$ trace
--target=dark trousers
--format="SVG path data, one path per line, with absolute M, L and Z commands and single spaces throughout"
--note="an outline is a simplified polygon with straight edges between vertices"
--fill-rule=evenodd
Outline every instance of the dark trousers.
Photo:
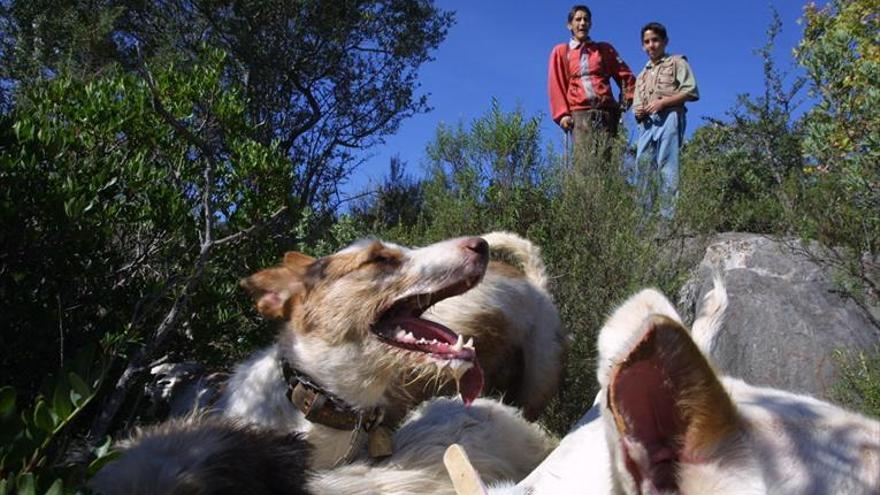
M 577 162 L 579 158 L 587 158 L 587 155 L 600 156 L 606 162 L 610 162 L 613 141 L 618 131 L 619 113 L 612 110 L 584 110 L 572 112 L 574 127 L 572 134 L 574 153 Z

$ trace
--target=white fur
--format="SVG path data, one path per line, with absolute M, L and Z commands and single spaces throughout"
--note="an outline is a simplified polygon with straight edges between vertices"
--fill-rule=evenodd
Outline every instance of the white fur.
M 546 267 L 543 262 L 540 248 L 531 242 L 513 233 L 500 231 L 497 231 L 482 235 L 482 236 L 492 248 L 506 251 L 514 255 L 517 260 L 521 262 L 526 277 L 542 290 L 549 295 L 547 288 L 548 284 L 546 271 Z
M 692 326 L 691 332 L 693 340 L 704 354 L 709 357 L 713 356 L 716 339 L 723 323 L 723 318 L 728 305 L 728 296 L 719 272 L 713 275 L 713 289 L 704 296 L 699 312 Z
M 413 413 L 394 435 L 395 454 L 387 461 L 374 465 L 358 462 L 327 471 L 318 472 L 309 486 L 313 492 L 332 494 L 361 494 L 370 493 L 395 495 L 424 494 L 455 494 L 442 461 L 443 454 L 451 443 L 459 443 L 466 448 L 474 465 L 487 481 L 519 480 L 526 475 L 550 452 L 554 444 L 540 427 L 524 420 L 517 410 L 490 399 L 477 399 L 469 408 L 456 400 L 438 398 L 427 402 Z
M 311 465 L 317 468 L 331 467 L 348 454 L 354 433 L 335 429 L 307 421 L 302 413 L 292 405 L 286 396 L 287 385 L 283 378 L 279 363 L 277 345 L 262 351 L 238 367 L 230 379 L 223 396 L 217 406 L 224 416 L 278 429 L 302 432 L 314 446 Z M 324 344 L 318 341 L 304 342 L 299 340 L 293 347 L 293 354 L 304 358 L 298 362 L 301 370 L 322 383 L 334 383 L 349 396 L 367 403 L 378 404 L 382 398 L 381 391 L 377 393 L 368 381 L 359 381 L 357 353 L 351 348 L 351 344 L 339 346 L 332 352 L 326 352 Z M 301 347 L 311 345 L 325 352 L 301 353 Z M 359 434 L 355 440 L 359 451 L 363 438 Z M 329 375 L 334 372 L 340 373 L 339 380 L 333 380 Z
M 611 493 L 611 472 L 602 421 L 599 417 L 600 409 L 598 395 L 595 403 L 563 439 L 558 446 L 531 474 L 514 486 L 510 484 L 498 484 L 491 486 L 489 491 L 494 495 L 560 494 L 577 493 Z

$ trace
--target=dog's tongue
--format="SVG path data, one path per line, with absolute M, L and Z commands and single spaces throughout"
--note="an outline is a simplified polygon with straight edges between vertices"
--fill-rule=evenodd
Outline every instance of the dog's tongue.
M 474 361 L 473 365 L 461 377 L 458 384 L 459 392 L 465 404 L 470 405 L 480 394 L 484 384 L 483 373 L 478 362 Z

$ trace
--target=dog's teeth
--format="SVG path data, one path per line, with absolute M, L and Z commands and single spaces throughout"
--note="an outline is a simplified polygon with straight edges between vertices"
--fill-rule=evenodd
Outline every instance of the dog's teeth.
M 395 337 L 398 340 L 404 340 L 406 337 L 406 332 L 398 327 L 398 331 L 396 332 Z
M 459 334 L 456 343 L 450 348 L 454 351 L 457 352 L 461 351 L 464 345 L 463 341 L 463 337 Z
M 473 337 L 470 337 L 466 343 L 465 342 L 464 347 L 472 349 L 474 349 L 474 344 Z

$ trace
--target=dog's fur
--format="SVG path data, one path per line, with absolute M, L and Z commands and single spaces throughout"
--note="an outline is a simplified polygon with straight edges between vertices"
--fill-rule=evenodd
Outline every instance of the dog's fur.
M 657 291 L 646 290 L 636 294 L 615 311 L 602 330 L 599 339 L 600 365 L 597 374 L 603 388 L 602 411 L 616 493 L 748 494 L 753 493 L 795 494 L 818 493 L 880 493 L 880 426 L 878 422 L 806 396 L 748 385 L 740 380 L 717 376 L 708 359 L 690 336 L 669 301 Z M 703 305 L 709 324 L 699 330 L 698 337 L 716 334 L 726 305 L 726 294 L 719 280 Z M 712 339 L 700 338 L 706 348 Z
M 488 243 L 492 252 L 505 254 L 522 267 L 518 268 L 503 262 L 490 260 L 484 280 L 468 292 L 439 302 L 425 312 L 424 317 L 441 323 L 463 336 L 474 338 L 478 360 L 485 374 L 487 394 L 501 395 L 505 403 L 521 407 L 525 418 L 534 422 L 557 391 L 563 368 L 563 356 L 569 340 L 549 291 L 546 270 L 539 247 L 515 234 L 504 232 L 493 232 L 482 236 Z M 400 399 L 389 401 L 408 408 L 435 394 L 435 390 L 423 380 L 407 385 Z
M 437 303 L 422 316 L 474 337 L 478 360 L 485 361 L 491 386 L 514 389 L 511 395 L 522 398 L 530 417 L 534 417 L 557 388 L 565 340 L 556 311 L 547 292 L 544 267 L 536 247 L 511 233 L 487 234 L 493 245 L 510 253 L 523 264 L 523 272 L 503 263 L 488 263 L 485 241 L 479 238 L 455 239 L 412 250 L 390 243 L 373 240 L 361 241 L 335 254 L 317 260 L 300 253 L 288 253 L 282 265 L 255 273 L 241 283 L 256 299 L 257 308 L 265 317 L 280 320 L 284 326 L 277 343 L 237 368 L 218 406 L 225 416 L 273 427 L 304 432 L 308 441 L 314 445 L 313 467 L 321 469 L 333 466 L 351 450 L 352 433 L 309 423 L 285 398 L 286 385 L 278 362 L 279 354 L 338 397 L 358 408 L 397 406 L 397 413 L 413 403 L 400 399 L 404 384 L 411 381 L 419 385 L 411 394 L 420 399 L 425 377 L 441 383 L 449 380 L 451 365 L 428 358 L 424 353 L 407 351 L 390 345 L 376 337 L 371 328 L 394 303 L 422 294 L 442 294 L 435 297 L 415 297 L 420 306 Z M 522 386 L 497 379 L 509 365 L 503 358 L 519 352 L 523 353 Z M 457 297 L 437 301 L 455 285 L 458 291 L 477 285 L 489 265 L 483 283 Z
M 395 454 L 386 461 L 376 464 L 360 461 L 330 470 L 318 472 L 309 487 L 315 492 L 340 495 L 371 494 L 406 495 L 415 494 L 450 495 L 456 493 L 442 462 L 444 451 L 453 443 L 461 444 L 468 450 L 474 465 L 488 481 L 520 480 L 535 468 L 552 450 L 556 443 L 538 426 L 523 419 L 518 410 L 492 399 L 480 398 L 467 408 L 459 401 L 443 398 L 436 398 L 422 404 L 394 434 Z
M 443 451 L 455 441 L 471 451 L 474 464 L 488 480 L 521 479 L 539 464 L 555 445 L 540 427 L 523 419 L 517 410 L 491 399 L 478 399 L 468 408 L 460 401 L 444 398 L 435 398 L 416 409 L 394 435 L 395 453 L 390 459 L 376 463 L 359 461 L 333 469 L 311 472 L 307 467 L 308 444 L 298 434 L 217 418 L 180 419 L 138 431 L 132 438 L 117 445 L 123 456 L 104 467 L 90 482 L 90 487 L 98 493 L 108 495 L 283 493 L 292 495 L 310 493 L 345 495 L 381 493 L 390 495 L 429 494 L 453 494 L 454 490 L 442 463 Z
M 121 454 L 120 458 L 109 463 L 90 481 L 89 487 L 98 494 L 107 495 L 265 494 L 283 493 L 292 495 L 307 494 L 306 483 L 309 477 L 307 469 L 308 445 L 297 433 L 284 432 L 219 418 L 196 417 L 172 420 L 160 425 L 138 430 L 130 439 L 117 443 L 116 448 Z
M 588 486 L 596 493 L 641 494 L 823 494 L 827 493 L 880 494 L 880 423 L 807 396 L 748 385 L 740 380 L 718 376 L 705 355 L 721 327 L 728 296 L 718 277 L 714 288 L 704 300 L 691 337 L 670 302 L 656 290 L 645 290 L 631 297 L 610 316 L 600 333 L 598 378 L 602 388 L 594 406 L 544 463 L 518 485 L 500 485 L 488 490 L 492 494 L 569 493 Z

